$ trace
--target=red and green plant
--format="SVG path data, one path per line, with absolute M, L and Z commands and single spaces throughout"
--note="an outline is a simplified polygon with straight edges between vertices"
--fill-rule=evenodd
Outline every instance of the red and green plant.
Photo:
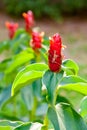
M 32 27 L 32 33 L 27 32 L 25 27 L 25 29 L 20 29 L 16 30 L 13 38 L 6 41 L 0 42 L 0 54 L 4 51 L 9 51 L 9 56 L 5 56 L 5 57 L 0 63 L 0 107 L 0 129 L 2 130 L 6 129 L 11 130 L 48 130 L 87 130 L 87 96 L 86 98 L 87 92 L 87 81 L 79 76 L 78 75 L 79 68 L 77 64 L 73 60 L 69 59 L 65 59 L 62 53 L 62 49 L 66 47 L 62 43 L 62 37 L 57 33 L 53 35 L 53 36 L 49 38 L 43 33 L 35 32 Z M 77 93 L 81 93 L 82 97 L 83 98 L 79 104 L 78 109 L 73 104 L 71 100 L 67 99 L 67 96 L 63 96 L 66 94 L 67 95 L 74 90 Z M 12 31 L 14 30 L 9 30 Z

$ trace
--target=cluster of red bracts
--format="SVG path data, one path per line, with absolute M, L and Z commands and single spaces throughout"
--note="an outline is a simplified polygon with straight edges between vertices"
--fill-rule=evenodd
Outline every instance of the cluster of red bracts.
M 62 43 L 61 38 L 59 34 L 55 34 L 51 39 L 50 37 L 50 45 L 48 53 L 48 64 L 51 71 L 55 72 L 59 72 L 61 70 L 62 58 L 63 57 L 61 53 L 62 49 Z
M 33 12 L 31 11 L 26 12 L 28 13 L 23 13 L 23 16 L 25 20 L 25 29 L 28 33 L 32 34 L 32 28 L 34 25 L 34 19 Z M 11 22 L 7 22 L 5 23 L 7 28 L 8 28 L 9 34 L 9 38 L 12 39 L 14 37 L 15 33 L 18 28 L 18 23 Z
M 61 38 L 59 34 L 55 34 L 51 39 L 50 37 L 50 45 L 48 53 L 48 64 L 51 71 L 55 72 L 59 72 L 61 69 L 62 59 L 63 57 L 61 53 L 62 49 L 62 43 Z M 30 47 L 31 45 L 32 49 L 36 51 L 37 50 L 41 48 L 42 47 L 43 35 L 40 33 L 36 32 L 32 32 L 32 31 L 31 27 L 32 28 L 34 24 L 34 17 L 32 11 L 28 11 L 27 13 L 23 13 L 23 17 L 25 18 L 26 27 L 26 31 L 32 34 L 32 38 L 30 42 Z
M 62 59 L 63 57 L 61 51 L 62 53 L 62 47 L 63 47 L 60 35 L 59 34 L 55 34 L 52 38 L 48 39 L 50 40 L 50 45 L 48 53 L 48 63 L 49 67 L 52 72 L 59 72 L 61 69 Z M 33 32 L 32 34 L 32 38 L 30 42 L 30 46 L 35 50 L 37 50 L 41 48 L 42 46 L 42 42 L 43 38 L 42 35 L 36 32 Z
M 27 13 L 23 13 L 23 16 L 25 20 L 25 28 L 27 32 L 32 33 L 32 28 L 34 25 L 34 17 L 33 12 L 29 10 Z
M 18 23 L 8 22 L 5 23 L 7 28 L 8 28 L 10 40 L 11 39 L 14 37 L 15 33 L 18 28 Z
M 59 34 L 55 34 L 52 38 L 49 38 L 50 42 L 50 44 L 48 52 L 48 63 L 49 67 L 52 72 L 59 72 L 61 69 L 62 59 L 63 57 L 61 53 L 63 45 L 62 44 L 61 38 Z M 30 33 L 32 38 L 31 38 L 30 42 L 30 46 L 31 46 L 33 50 L 37 52 L 41 47 L 42 49 L 42 43 L 44 34 L 43 32 L 41 33 L 37 32 L 33 32 L 32 29 L 32 28 L 34 24 L 34 17 L 32 11 L 28 11 L 27 13 L 23 13 L 23 18 L 24 16 L 26 26 L 25 28 L 28 33 Z M 12 23 L 6 22 L 6 27 L 7 27 L 9 31 L 9 36 L 11 40 L 13 38 L 16 31 L 18 27 L 18 24 L 16 23 Z
M 30 42 L 30 47 L 31 45 L 32 49 L 37 50 L 41 48 L 42 47 L 42 43 L 44 34 L 43 32 L 41 33 L 36 32 L 32 32 L 32 38 Z

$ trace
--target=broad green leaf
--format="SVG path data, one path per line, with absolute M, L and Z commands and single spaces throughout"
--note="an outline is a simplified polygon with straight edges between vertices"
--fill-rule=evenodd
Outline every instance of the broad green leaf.
M 47 70 L 44 75 L 42 79 L 43 85 L 47 88 L 48 96 L 48 101 L 53 104 L 55 102 L 56 92 L 57 94 L 56 90 L 58 83 L 62 77 L 63 76 L 63 72 L 58 73 L 54 73 L 49 70 Z
M 55 108 L 54 106 L 54 108 L 50 106 L 47 113 L 49 119 L 52 123 L 54 127 L 54 130 L 87 130 L 87 127 L 83 119 L 82 118 L 75 110 L 70 107 L 70 105 L 62 103 L 61 104 L 57 104 Z
M 0 126 L 0 130 L 12 130 L 14 129 L 10 126 Z
M 4 112 L 6 111 L 0 111 L 0 119 L 4 120 L 5 119 L 13 121 L 20 120 L 20 119 L 16 117 L 14 116 L 16 115 L 12 116 L 8 113 L 9 114 L 5 113 L 8 111 Z
M 7 74 L 10 73 L 16 69 L 18 67 L 24 64 L 24 63 L 28 63 L 30 60 L 34 58 L 34 56 L 33 52 L 30 48 L 28 49 L 27 49 L 21 52 L 15 56 L 14 56 L 12 60 L 8 65 L 10 66 L 6 69 L 5 73 Z
M 79 110 L 80 114 L 84 119 L 86 122 L 87 124 L 87 96 L 85 96 L 82 100 L 80 104 L 80 109 Z
M 71 76 L 73 75 L 69 76 L 63 77 L 59 84 L 59 89 L 63 88 L 64 89 L 71 90 L 81 93 L 85 95 L 87 95 L 87 81 L 78 76 Z
M 35 63 L 37 64 L 32 64 L 27 66 L 22 70 L 18 73 L 13 83 L 12 88 L 12 93 L 11 91 L 12 96 L 19 90 L 23 87 L 26 86 L 26 85 L 31 83 L 37 79 L 41 78 L 43 76 L 44 70 L 45 72 L 48 68 L 49 67 L 45 64 L 41 63 Z
M 37 80 L 32 83 L 32 85 L 34 96 L 36 96 L 38 100 L 41 100 L 41 95 L 42 83 L 42 79 L 41 78 Z
M 17 127 L 19 126 L 24 123 L 19 121 L 16 121 L 12 122 L 14 121 L 5 120 L 1 120 L 0 123 L 0 130 L 14 130 L 16 126 Z
M 77 75 L 79 69 L 78 66 L 73 60 L 67 59 L 68 60 L 64 60 L 62 64 L 62 69 L 63 67 L 64 71 L 66 71 L 67 74 L 73 74 Z M 71 71 L 71 72 L 70 73 L 70 71 Z
M 71 104 L 69 100 L 65 97 L 60 95 L 58 95 L 56 101 L 56 105 L 58 103 L 62 103 L 60 102 Z
M 25 123 L 14 129 L 17 130 L 41 130 L 42 124 L 37 122 L 35 123 Z
M 4 120 L 0 120 L 0 126 L 9 126 L 16 127 L 22 124 L 24 123 L 20 121 L 14 121 Z

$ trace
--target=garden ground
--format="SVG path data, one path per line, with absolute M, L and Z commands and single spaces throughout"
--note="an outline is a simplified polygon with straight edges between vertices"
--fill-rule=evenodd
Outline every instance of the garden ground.
M 87 68 L 86 70 L 87 64 L 87 19 L 75 17 L 73 18 L 64 18 L 62 23 L 61 21 L 60 23 L 59 23 L 52 20 L 47 19 L 43 18 L 42 20 L 37 20 L 35 24 L 35 26 L 40 28 L 40 30 L 45 32 L 47 36 L 52 36 L 53 34 L 58 32 L 62 36 L 63 44 L 67 46 L 67 47 L 64 52 L 64 53 L 66 57 L 66 58 L 70 58 L 77 62 L 79 64 L 80 68 L 80 75 L 84 76 L 87 80 Z M 8 39 L 8 34 L 7 30 L 5 26 L 5 22 L 7 21 L 11 21 L 18 22 L 20 27 L 24 27 L 24 20 L 22 19 L 15 19 L 3 13 L 0 13 L 0 41 Z M 1 55 L 0 58 L 1 60 Z

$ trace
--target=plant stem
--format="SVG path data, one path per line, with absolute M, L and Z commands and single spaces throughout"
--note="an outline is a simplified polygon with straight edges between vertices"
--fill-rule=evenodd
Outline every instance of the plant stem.
M 44 118 L 44 124 L 45 130 L 48 130 L 48 124 L 49 124 L 47 116 L 47 114 Z M 44 129 L 44 128 L 43 127 L 43 129 Z
M 30 120 L 30 121 L 34 121 L 35 119 L 36 110 L 37 106 L 37 99 L 38 98 L 34 97 L 34 104 L 31 112 L 29 112 Z

